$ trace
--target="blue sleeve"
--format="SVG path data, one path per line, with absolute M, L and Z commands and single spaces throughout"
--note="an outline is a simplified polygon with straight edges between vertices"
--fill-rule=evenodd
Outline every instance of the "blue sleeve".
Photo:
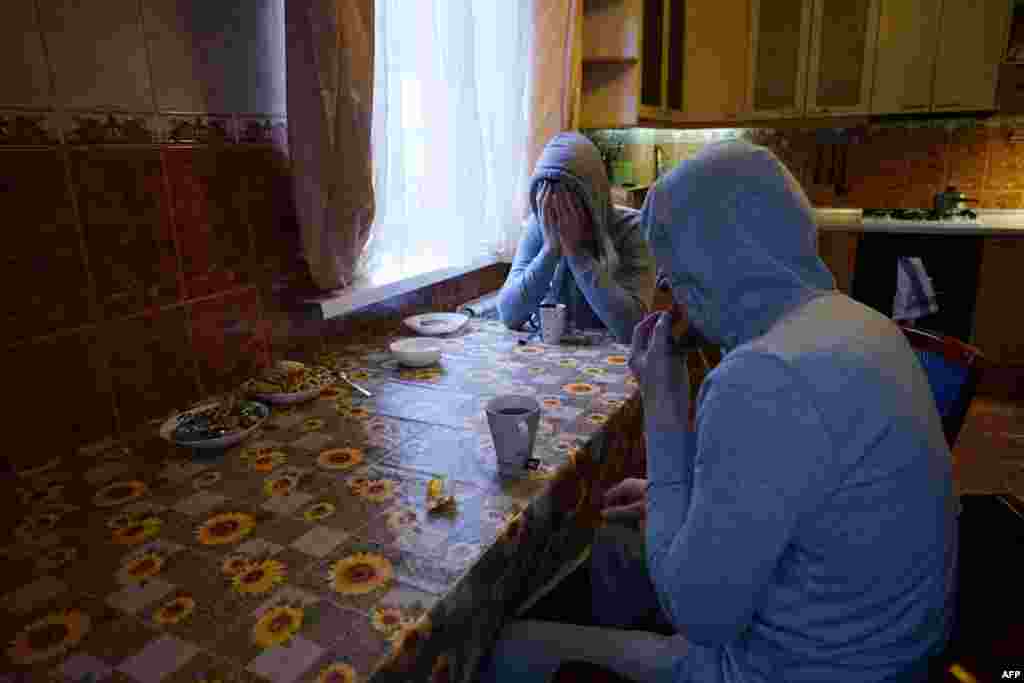
M 696 434 L 683 431 L 647 435 L 649 476 L 647 538 L 648 567 L 662 606 L 680 633 L 696 643 L 714 648 L 734 640 L 750 626 L 760 592 L 769 584 L 780 557 L 793 536 L 799 518 L 823 499 L 832 447 L 827 431 L 802 382 L 782 362 L 770 357 L 749 357 L 729 363 L 720 382 L 710 375 L 701 393 Z
M 643 318 L 652 307 L 656 278 L 656 269 L 650 249 L 640 230 L 634 227 L 619 246 L 619 263 L 614 274 L 591 256 L 584 254 L 566 259 L 580 290 L 593 310 L 620 343 L 629 344 L 632 340 L 633 329 Z
M 505 325 L 511 329 L 519 329 L 536 310 L 548 291 L 560 258 L 559 254 L 545 247 L 543 234 L 538 222 L 532 215 L 519 244 L 508 276 L 500 292 L 497 305 L 500 318 Z

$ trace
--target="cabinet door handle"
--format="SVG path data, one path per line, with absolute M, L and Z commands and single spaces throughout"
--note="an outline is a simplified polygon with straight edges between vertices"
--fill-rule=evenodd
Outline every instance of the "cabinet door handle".
M 938 109 L 957 108 L 963 106 L 961 102 L 953 102 L 951 103 L 936 105 L 937 110 Z
M 919 110 L 923 110 L 927 109 L 929 105 L 925 104 L 920 104 L 916 105 L 905 105 L 901 106 L 901 110 L 906 111 Z

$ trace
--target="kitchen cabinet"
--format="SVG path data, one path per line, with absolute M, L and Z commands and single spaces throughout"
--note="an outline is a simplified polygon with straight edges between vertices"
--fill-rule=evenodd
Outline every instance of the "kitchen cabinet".
M 683 48 L 682 79 L 682 122 L 727 122 L 736 120 L 745 109 L 749 62 L 750 0 L 686 0 L 685 5 L 685 44 Z
M 802 116 L 804 110 L 806 77 L 812 15 L 812 0 L 751 0 L 750 25 L 750 60 L 747 98 L 749 118 L 790 118 Z
M 1015 314 L 1013 302 L 1014 293 L 1019 289 L 1021 264 L 1024 264 L 1024 239 L 1013 237 L 1001 238 L 987 238 L 983 246 L 974 316 L 974 327 L 973 342 L 994 363 L 1008 365 L 1024 365 L 1024 317 Z
M 809 54 L 805 113 L 810 116 L 864 114 L 869 112 L 875 60 L 878 23 L 879 0 L 815 0 L 813 8 L 811 42 Z
M 1007 46 L 1011 9 L 1011 0 L 942 0 L 942 12 L 937 49 L 932 110 L 938 112 L 969 110 L 989 110 L 995 108 L 998 70 Z
M 941 16 L 941 0 L 882 0 L 879 22 L 871 111 L 878 114 L 928 112 L 931 108 L 936 56 Z

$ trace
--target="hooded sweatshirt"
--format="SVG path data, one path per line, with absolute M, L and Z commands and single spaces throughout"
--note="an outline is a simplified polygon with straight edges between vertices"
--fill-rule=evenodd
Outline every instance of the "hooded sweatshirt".
M 928 656 L 941 650 L 948 637 L 957 538 L 950 455 L 926 376 L 900 330 L 887 318 L 835 291 L 832 276 L 817 255 L 814 213 L 797 182 L 768 150 L 738 141 L 712 145 L 665 176 L 648 194 L 642 222 L 656 260 L 670 282 L 674 298 L 687 304 L 692 325 L 729 351 L 705 380 L 698 395 L 696 430 L 647 432 L 649 489 L 646 551 L 649 570 L 663 609 L 689 644 L 676 669 L 676 681 L 823 683 L 924 680 Z
M 517 250 L 509 275 L 499 295 L 498 308 L 501 319 L 509 328 L 518 329 L 536 312 L 541 303 L 561 303 L 567 306 L 569 319 L 579 328 L 606 326 L 622 344 L 631 341 L 633 328 L 652 306 L 655 274 L 653 260 L 640 229 L 639 212 L 623 207 L 613 206 L 610 199 L 610 186 L 599 151 L 585 136 L 577 133 L 563 133 L 552 138 L 543 151 L 531 180 L 529 191 L 531 214 Z M 545 245 L 537 196 L 541 181 L 557 181 L 581 199 L 590 216 L 597 254 L 583 251 L 572 257 L 563 255 Z

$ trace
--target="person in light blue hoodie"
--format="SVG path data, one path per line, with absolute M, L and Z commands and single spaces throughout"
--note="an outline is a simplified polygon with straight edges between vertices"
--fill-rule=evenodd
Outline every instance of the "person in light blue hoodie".
M 956 502 L 951 483 L 951 459 L 927 378 L 900 330 L 889 319 L 841 294 L 817 253 L 815 215 L 798 183 L 770 151 L 742 142 L 713 144 L 657 182 L 645 202 L 642 222 L 657 262 L 668 279 L 674 299 L 698 333 L 729 350 L 700 386 L 694 430 L 688 427 L 689 390 L 686 357 L 672 351 L 669 314 L 651 314 L 635 330 L 630 365 L 639 382 L 645 409 L 648 480 L 626 480 L 607 493 L 606 526 L 595 543 L 591 563 L 595 627 L 533 621 L 515 622 L 505 627 L 484 676 L 489 681 L 545 680 L 565 660 L 588 660 L 637 681 L 732 683 L 864 683 L 926 680 L 929 658 L 944 649 L 951 627 L 956 549 Z M 653 614 L 669 628 L 662 633 L 640 630 Z M 642 533 L 621 522 L 641 521 Z
M 531 214 L 515 255 L 508 277 L 499 294 L 498 309 L 501 320 L 511 329 L 519 329 L 534 317 L 542 303 L 565 303 L 569 322 L 579 329 L 607 328 L 620 343 L 630 343 L 633 328 L 652 307 L 655 275 L 653 260 L 640 228 L 639 211 L 613 205 L 610 196 L 610 184 L 599 152 L 594 144 L 582 134 L 569 132 L 557 135 L 549 141 L 538 160 L 529 190 Z

